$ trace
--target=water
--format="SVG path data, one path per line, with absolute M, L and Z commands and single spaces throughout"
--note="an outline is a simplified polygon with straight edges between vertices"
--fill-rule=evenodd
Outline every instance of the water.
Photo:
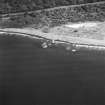
M 73 105 L 104 105 L 104 96 L 105 91 L 104 87 L 105 81 L 105 52 L 101 51 L 97 51 L 85 50 L 82 49 L 76 52 L 73 52 L 69 50 L 65 50 L 65 48 L 59 45 L 57 46 L 53 46 L 50 48 L 42 48 L 41 46 L 41 42 L 38 41 L 34 39 L 25 38 L 12 36 L 0 36 L 0 81 L 1 103 L 0 105 L 37 105 L 44 104 L 48 105 L 52 104 L 53 105 L 57 104 L 66 105 L 66 104 Z

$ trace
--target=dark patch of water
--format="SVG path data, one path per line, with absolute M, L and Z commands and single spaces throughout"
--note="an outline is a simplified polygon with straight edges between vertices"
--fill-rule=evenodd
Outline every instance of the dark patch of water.
M 76 52 L 69 51 L 64 49 L 66 48 L 59 45 L 60 46 L 54 46 L 49 48 L 43 49 L 41 46 L 41 42 L 38 41 L 34 39 L 10 36 L 0 36 L 0 83 L 1 89 L 0 87 L 1 99 L 1 105 L 26 105 L 55 104 L 62 104 L 67 105 L 65 104 L 74 105 L 104 105 L 104 96 L 105 91 L 104 87 L 105 81 L 105 53 L 100 51 L 81 50 Z

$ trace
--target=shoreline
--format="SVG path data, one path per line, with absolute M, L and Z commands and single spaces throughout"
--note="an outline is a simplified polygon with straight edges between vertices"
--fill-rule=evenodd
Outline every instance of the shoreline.
M 15 35 L 13 34 L 21 36 L 26 37 L 26 36 L 33 39 L 36 38 L 34 39 L 39 39 L 46 40 L 46 41 L 42 43 L 44 43 L 46 47 L 44 48 L 46 48 L 52 45 L 53 44 L 58 44 L 62 43 L 69 44 L 69 47 L 67 44 L 68 48 L 67 46 L 68 51 L 70 49 L 74 49 L 79 50 L 77 49 L 83 48 L 97 50 L 105 50 L 105 40 L 101 41 L 103 40 L 97 40 L 85 38 L 78 38 L 80 37 L 76 38 L 78 37 L 74 38 L 76 37 L 66 36 L 54 35 L 52 34 L 48 35 L 48 33 L 41 34 L 43 33 L 41 32 L 37 30 L 38 31 L 31 29 L 27 28 L 23 29 L 7 28 L 5 29 L 0 29 L 0 34 L 6 34 Z
M 105 46 L 105 40 L 99 40 L 95 39 L 87 38 L 76 37 L 63 35 L 61 33 L 61 35 L 50 33 L 46 33 L 42 32 L 39 30 L 31 28 L 20 28 L 22 29 L 18 28 L 6 28 L 4 29 L 0 29 L 1 32 L 8 33 L 12 33 L 10 34 L 14 33 L 15 35 L 15 33 L 20 34 L 26 34 L 31 36 L 29 37 L 38 37 L 47 39 L 52 40 L 54 41 L 59 40 L 66 42 L 74 43 L 83 44 L 95 45 L 100 46 Z

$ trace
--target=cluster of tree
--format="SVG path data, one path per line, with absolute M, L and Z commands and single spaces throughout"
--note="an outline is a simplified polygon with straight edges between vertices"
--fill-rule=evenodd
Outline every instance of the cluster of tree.
M 72 6 L 62 7 L 47 10 L 37 11 L 32 11 L 34 12 L 18 15 L 10 16 L 9 23 L 5 22 L 4 26 L 9 27 L 24 27 L 28 26 L 32 27 L 31 26 L 35 28 L 52 27 L 58 26 L 69 22 L 91 21 L 105 21 L 105 3 L 101 3 L 103 4 L 85 5 L 78 6 L 70 7 Z M 47 29 L 43 31 L 45 31 L 48 29 L 46 28 Z
M 27 11 L 36 10 L 48 8 L 58 7 L 59 6 L 72 5 L 83 4 L 96 2 L 105 1 L 103 0 L 0 0 L 0 12 L 1 14 L 5 13 L 18 12 Z

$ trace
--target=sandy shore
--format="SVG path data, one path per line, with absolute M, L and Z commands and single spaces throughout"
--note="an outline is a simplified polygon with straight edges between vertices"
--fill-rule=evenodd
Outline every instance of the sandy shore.
M 60 35 L 56 35 L 52 33 L 44 33 L 38 30 L 33 29 L 29 28 L 20 29 L 14 28 L 8 28 L 4 29 L 0 29 L 1 32 L 0 33 L 15 33 L 22 34 L 23 32 L 23 34 L 38 35 L 38 36 L 53 40 L 56 40 L 54 41 L 59 40 L 60 40 L 72 43 L 83 44 L 99 45 L 105 46 L 105 40 L 100 40 L 92 39 L 84 38 L 76 37 L 68 36 Z
M 6 28 L 2 29 L 1 27 L 0 32 L 1 35 L 3 33 L 16 34 L 14 33 L 25 36 L 26 33 L 28 37 L 28 34 L 30 38 L 31 36 L 33 39 L 34 35 L 35 37 L 37 36 L 49 39 L 53 41 L 53 42 L 59 40 L 71 43 L 78 44 L 94 45 L 97 46 L 105 46 L 105 23 L 97 23 L 98 25 L 98 27 L 95 26 L 95 28 L 90 27 L 90 23 L 89 22 L 89 27 L 88 29 L 86 25 L 86 29 L 82 28 L 80 23 L 80 29 L 79 27 L 77 31 L 77 25 L 76 28 L 77 32 L 76 33 L 72 31 L 75 30 L 76 29 L 71 28 L 73 29 L 71 32 L 71 29 L 67 28 L 65 28 L 65 26 L 56 27 L 52 29 L 51 28 L 49 32 L 43 32 L 41 29 L 39 30 L 32 28 L 29 27 L 25 28 Z M 64 30 L 64 34 L 63 32 Z M 78 35 L 80 36 L 77 36 Z

